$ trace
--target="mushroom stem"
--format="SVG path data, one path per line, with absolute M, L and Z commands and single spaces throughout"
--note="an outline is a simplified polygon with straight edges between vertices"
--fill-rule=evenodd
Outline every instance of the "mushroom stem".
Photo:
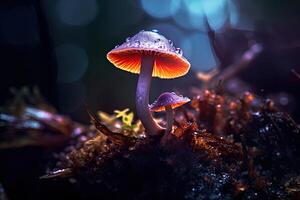
M 172 129 L 172 126 L 174 122 L 173 110 L 171 105 L 167 105 L 169 106 L 165 106 L 166 115 L 166 119 L 167 123 L 165 133 L 161 140 L 161 143 L 163 146 L 166 145 L 171 138 L 172 137 L 171 133 Z
M 166 134 L 169 134 L 172 130 L 172 126 L 174 122 L 173 110 L 171 106 L 172 105 L 169 105 L 165 107 L 166 113 L 167 126 L 166 127 Z
M 154 60 L 153 56 L 146 56 L 146 55 L 142 57 L 141 63 L 141 67 L 137 85 L 136 98 L 136 104 L 137 114 L 149 135 L 155 135 L 162 131 L 163 130 L 154 120 L 150 112 L 149 107 L 149 97 L 151 82 L 154 64 Z

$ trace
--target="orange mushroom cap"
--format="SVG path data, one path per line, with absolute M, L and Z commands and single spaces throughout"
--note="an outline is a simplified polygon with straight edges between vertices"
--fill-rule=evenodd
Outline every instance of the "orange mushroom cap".
M 166 106 L 171 106 L 172 109 L 174 109 L 180 106 L 189 102 L 190 100 L 189 98 L 181 96 L 179 96 L 173 92 L 165 92 L 158 97 L 156 101 L 149 106 L 150 110 L 154 112 L 159 112 L 164 111 L 166 110 Z
M 163 36 L 156 31 L 141 31 L 135 35 L 131 38 L 127 38 L 125 42 L 121 45 L 116 47 L 107 54 L 107 59 L 116 66 L 116 67 L 129 72 L 139 74 L 141 66 L 141 61 L 143 56 L 152 55 L 154 58 L 154 64 L 152 76 L 167 79 L 179 77 L 184 75 L 188 72 L 190 67 L 190 63 L 183 57 L 181 49 L 174 47 L 171 41 L 168 40 Z

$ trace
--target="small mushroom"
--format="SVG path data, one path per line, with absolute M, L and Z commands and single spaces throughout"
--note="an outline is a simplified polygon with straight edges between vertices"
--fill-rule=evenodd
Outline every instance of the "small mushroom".
M 174 47 L 171 41 L 167 39 L 156 31 L 141 31 L 132 37 L 126 39 L 126 42 L 110 51 L 107 55 L 107 59 L 116 66 L 116 67 L 129 72 L 139 74 L 136 93 L 136 103 L 137 115 L 140 119 L 148 134 L 153 135 L 157 134 L 163 130 L 154 120 L 148 108 L 149 100 L 149 95 L 152 77 L 157 77 L 165 79 L 169 79 L 179 77 L 184 75 L 189 71 L 190 63 L 183 57 L 181 49 Z
M 167 134 L 171 132 L 173 123 L 174 122 L 173 109 L 174 109 L 190 101 L 190 99 L 186 97 L 176 95 L 174 92 L 170 93 L 171 92 L 166 92 L 162 94 L 161 94 L 154 103 L 149 106 L 150 110 L 150 111 L 157 112 L 166 111 L 166 118 L 167 122 L 166 131 Z

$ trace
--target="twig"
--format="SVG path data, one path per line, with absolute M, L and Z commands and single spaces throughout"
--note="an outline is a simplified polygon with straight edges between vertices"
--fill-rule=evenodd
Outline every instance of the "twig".
M 295 69 L 291 69 L 291 72 L 299 79 L 300 79 L 300 75 Z
M 261 44 L 255 43 L 257 44 L 252 45 L 242 56 L 237 62 L 231 65 L 222 71 L 222 73 L 214 78 L 209 84 L 209 86 L 215 86 L 221 80 L 224 82 L 242 70 L 248 67 L 251 62 L 262 52 L 263 48 Z
M 208 72 L 201 72 L 201 71 L 196 73 L 197 78 L 202 81 L 202 82 L 206 84 L 207 83 L 215 77 L 220 71 L 217 67 L 212 70 Z
M 134 138 L 131 138 L 124 135 L 120 133 L 113 132 L 107 127 L 103 124 L 100 121 L 95 114 L 94 114 L 87 108 L 86 107 L 87 112 L 89 115 L 91 119 L 91 121 L 99 132 L 103 133 L 104 135 L 108 137 L 108 139 L 112 141 L 114 143 L 118 145 L 129 145 L 133 143 L 135 141 Z
M 63 169 L 57 170 L 48 174 L 44 175 L 38 178 L 43 179 L 47 179 L 58 178 L 69 177 L 71 176 L 73 172 L 71 168 L 67 168 Z

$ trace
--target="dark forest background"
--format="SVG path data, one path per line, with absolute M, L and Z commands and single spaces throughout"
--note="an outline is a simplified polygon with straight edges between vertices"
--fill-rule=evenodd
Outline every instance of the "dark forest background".
M 196 78 L 195 74 L 200 71 L 209 71 L 218 66 L 219 62 L 208 40 L 206 28 L 201 21 L 202 11 L 203 7 L 216 34 L 223 38 L 226 51 L 230 52 L 233 60 L 238 59 L 248 48 L 251 42 L 258 42 L 263 45 L 264 49 L 263 53 L 243 71 L 236 76 L 235 80 L 243 81 L 249 89 L 260 95 L 277 99 L 283 109 L 292 113 L 299 120 L 299 92 L 300 80 L 293 72 L 300 72 L 300 10 L 299 1 L 263 0 L 233 1 L 224 1 L 216 0 L 214 4 L 200 5 L 195 1 L 181 1 L 169 0 L 165 1 L 111 0 L 2 0 L 0 4 L 0 104 L 6 103 L 11 96 L 9 91 L 11 87 L 38 86 L 47 100 L 56 107 L 60 113 L 71 115 L 75 120 L 88 122 L 84 107 L 85 102 L 95 110 L 102 110 L 110 113 L 115 109 L 120 109 L 128 107 L 134 110 L 134 99 L 137 76 L 119 70 L 107 61 L 106 54 L 116 45 L 120 44 L 128 37 L 143 29 L 157 29 L 168 38 L 172 39 L 176 47 L 181 47 L 192 65 L 191 71 L 184 77 L 172 80 L 153 79 L 151 101 L 162 92 L 174 90 L 189 95 L 187 88 L 193 86 L 200 87 L 202 83 Z M 231 29 L 226 28 L 229 22 Z

